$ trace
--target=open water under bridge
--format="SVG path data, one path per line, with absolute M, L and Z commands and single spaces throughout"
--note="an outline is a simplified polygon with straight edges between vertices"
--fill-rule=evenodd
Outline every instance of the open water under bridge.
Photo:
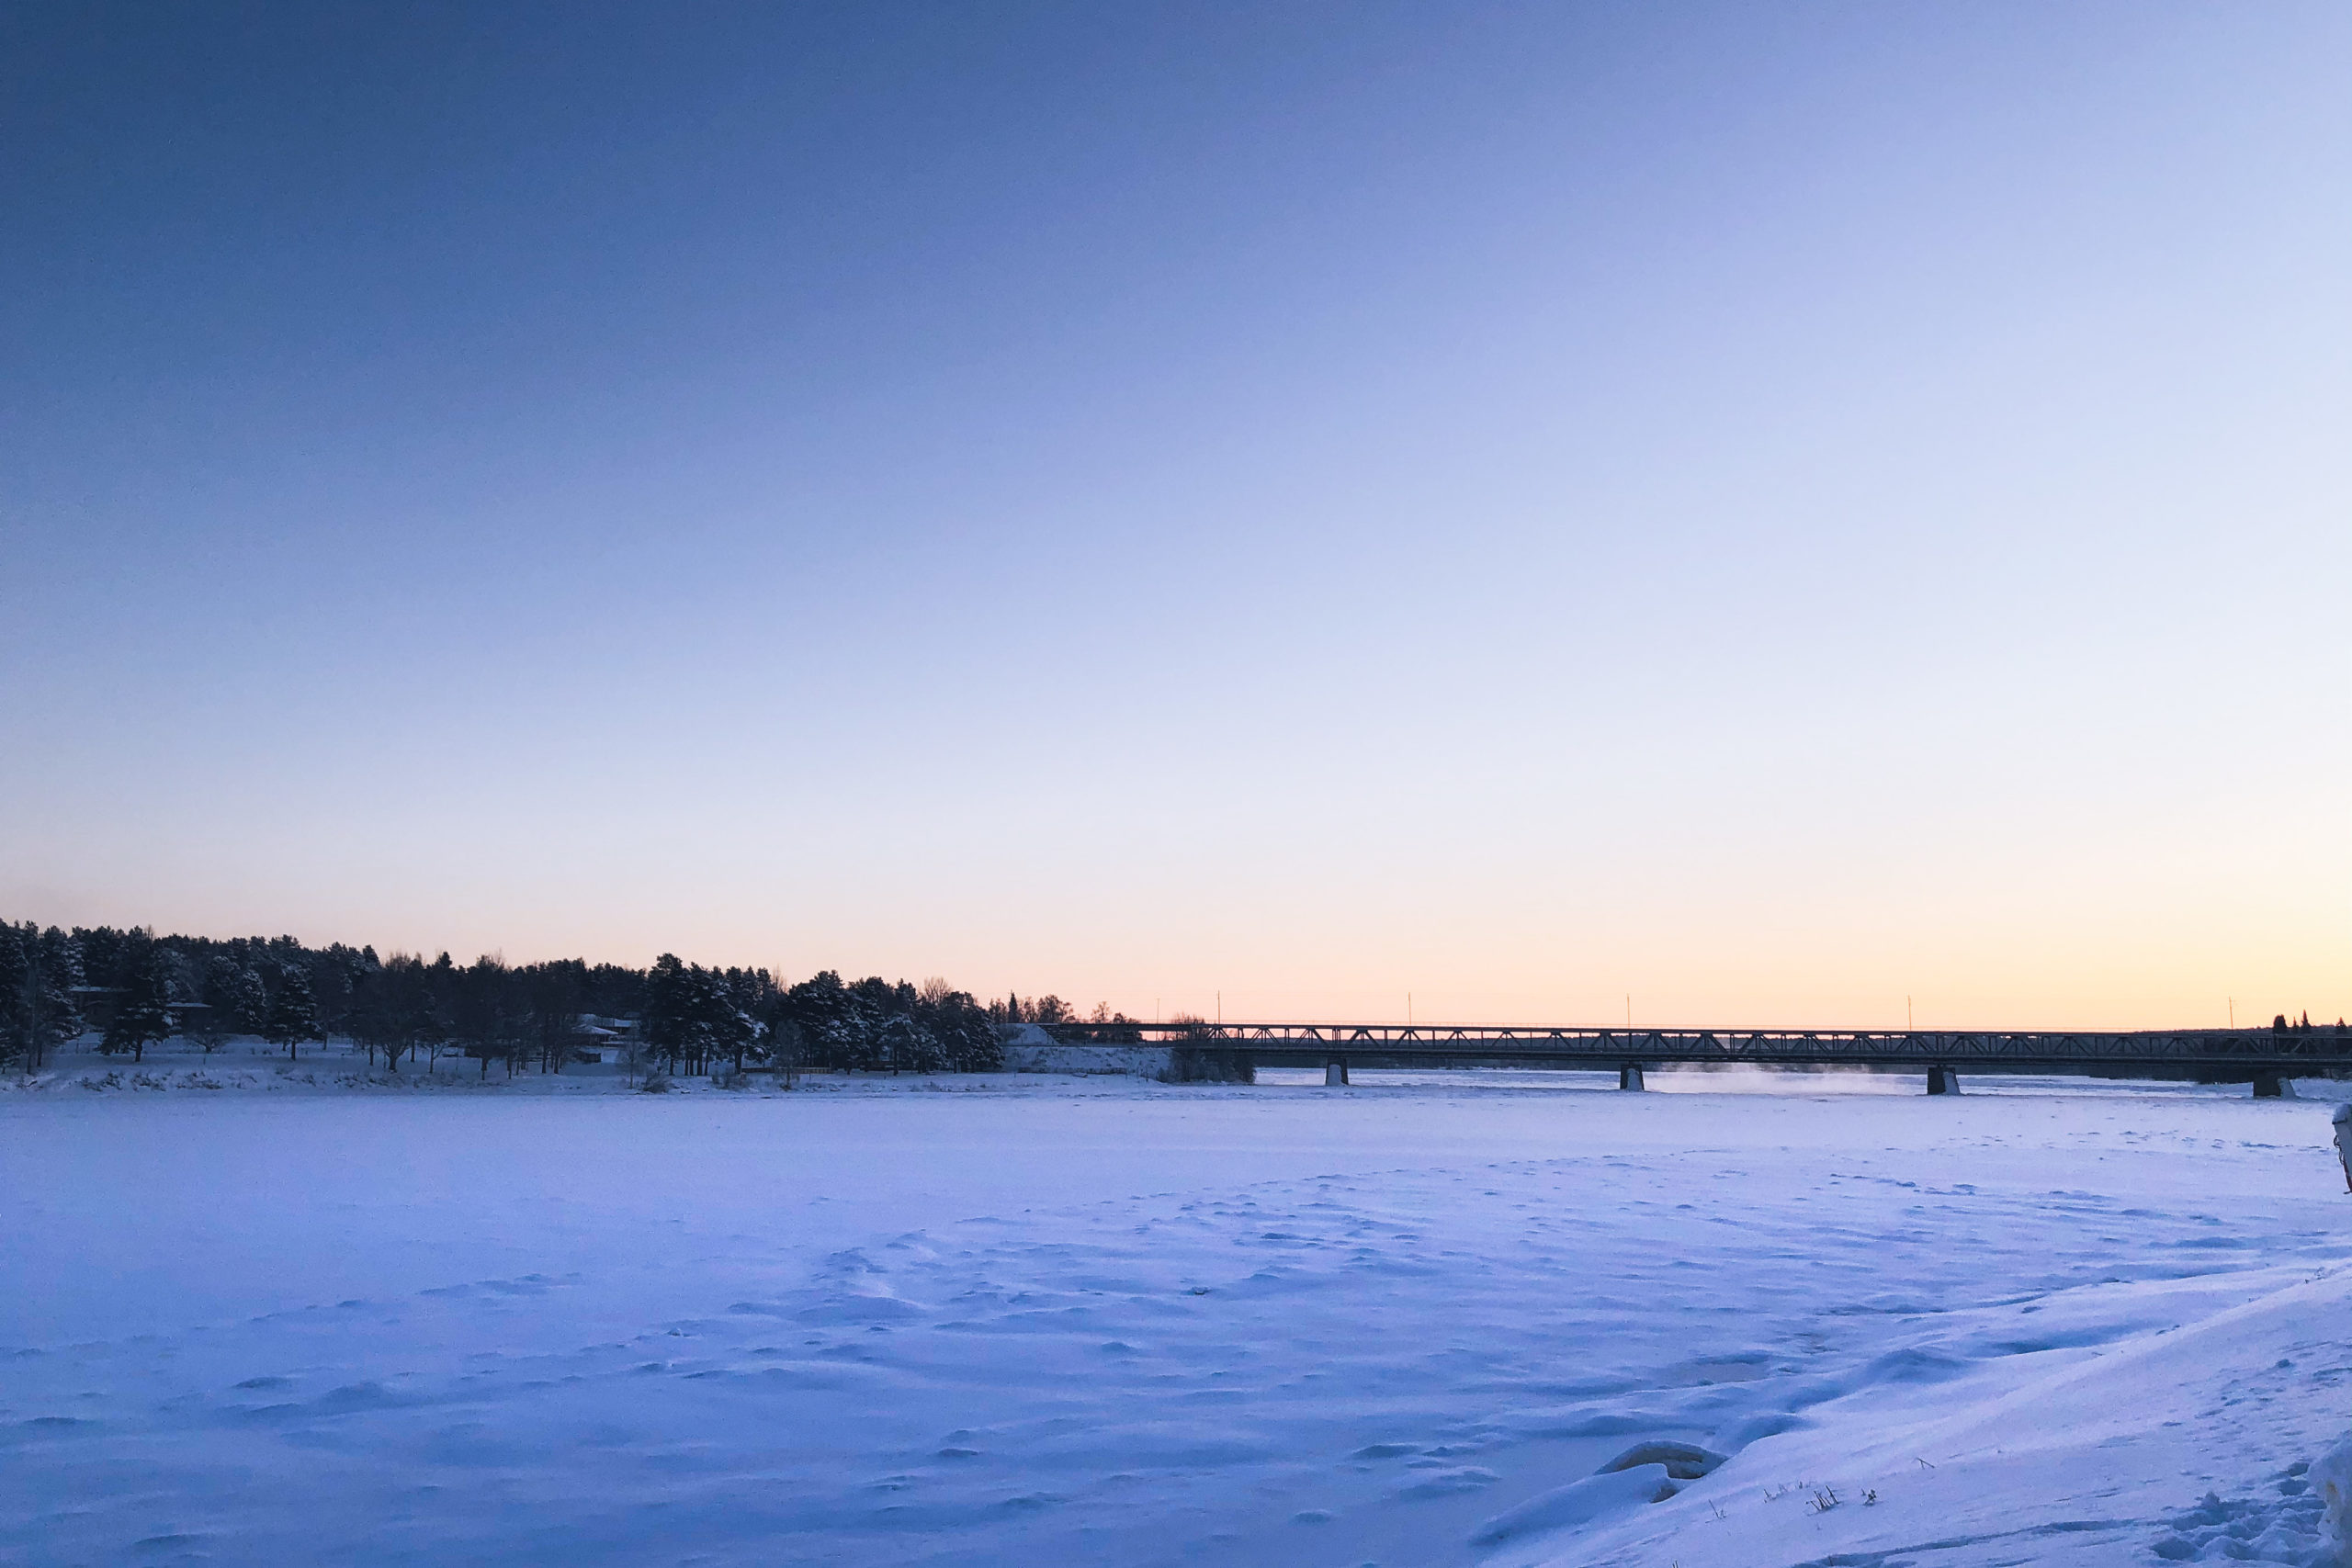
M 1929 1093 L 1947 1092 L 1958 1073 L 2062 1074 L 2251 1083 L 2256 1095 L 2278 1095 L 2288 1078 L 2352 1071 L 2352 1037 L 2340 1027 L 2120 1032 L 1725 1029 L 1620 1029 L 1526 1025 L 1184 1022 L 1064 1023 L 1043 1026 L 1061 1044 L 1159 1045 L 1192 1055 L 1205 1077 L 1238 1076 L 1257 1066 L 1324 1067 L 1329 1083 L 1346 1083 L 1351 1066 L 1430 1068 L 1506 1066 L 1618 1071 L 1621 1089 L 1641 1089 L 1645 1068 L 1674 1065 L 1871 1068 L 1920 1072 Z

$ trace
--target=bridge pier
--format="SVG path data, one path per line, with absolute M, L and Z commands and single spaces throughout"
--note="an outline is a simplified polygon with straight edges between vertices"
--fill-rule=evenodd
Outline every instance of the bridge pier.
M 1350 1082 L 1348 1066 L 1345 1058 L 1331 1058 L 1327 1063 L 1325 1086 L 1329 1087 L 1348 1087 Z
M 1637 1064 L 1626 1064 L 1621 1067 L 1619 1089 L 1623 1091 L 1641 1091 L 1645 1089 L 1643 1066 Z
M 1939 1095 L 1960 1092 L 1956 1072 L 1941 1065 L 1931 1065 L 1928 1070 L 1927 1093 L 1930 1095 Z
M 2290 1084 L 2279 1074 L 2257 1074 L 2253 1082 L 2252 1091 L 2254 1098 L 2294 1098 Z

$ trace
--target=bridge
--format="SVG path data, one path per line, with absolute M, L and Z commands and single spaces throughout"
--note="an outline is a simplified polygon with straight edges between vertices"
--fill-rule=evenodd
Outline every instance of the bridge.
M 1245 1077 L 1258 1066 L 1325 1067 L 1328 1084 L 1346 1084 L 1350 1066 L 1453 1067 L 1505 1064 L 1564 1069 L 1616 1070 L 1622 1089 L 1642 1089 L 1644 1068 L 1669 1065 L 1846 1067 L 1920 1071 L 1931 1094 L 1949 1092 L 1961 1071 L 2251 1082 L 2256 1096 L 2279 1096 L 2287 1078 L 2352 1071 L 2352 1035 L 2341 1028 L 2102 1032 L 1891 1031 L 1752 1029 L 1616 1029 L 1529 1025 L 1182 1022 L 1121 1022 L 1043 1025 L 1060 1044 L 1162 1045 L 1193 1055 L 1204 1077 Z

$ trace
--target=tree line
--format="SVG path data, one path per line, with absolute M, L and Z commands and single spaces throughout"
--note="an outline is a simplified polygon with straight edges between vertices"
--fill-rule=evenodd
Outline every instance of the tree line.
M 0 1069 L 40 1070 L 59 1048 L 97 1029 L 99 1050 L 141 1061 L 147 1047 L 180 1035 L 209 1054 L 234 1038 L 255 1037 L 298 1058 L 304 1044 L 345 1039 L 395 1072 L 406 1062 L 460 1056 L 489 1069 L 559 1071 L 588 1045 L 616 1045 L 633 1071 L 666 1075 L 763 1069 L 919 1072 L 1000 1070 L 1012 1026 L 1075 1021 L 1078 1013 L 1056 997 L 982 1002 L 943 981 L 845 980 L 830 969 L 788 986 L 764 968 L 706 967 L 666 953 L 646 969 L 575 959 L 513 965 L 492 954 L 466 964 L 336 943 L 313 949 L 289 937 L 226 939 L 155 935 L 150 929 L 60 928 L 0 921 Z M 1098 1007 L 1094 1022 L 1128 1021 Z

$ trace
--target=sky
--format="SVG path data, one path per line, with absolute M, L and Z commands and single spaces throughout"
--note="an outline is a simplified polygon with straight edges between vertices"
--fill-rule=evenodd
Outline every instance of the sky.
M 474 953 L 876 972 L 1155 1014 L 1771 1026 L 2205 1026 L 2352 1006 L 2352 15 L 2337 5 L 1366 5 L 18 6 L 0 33 L 0 918 Z

